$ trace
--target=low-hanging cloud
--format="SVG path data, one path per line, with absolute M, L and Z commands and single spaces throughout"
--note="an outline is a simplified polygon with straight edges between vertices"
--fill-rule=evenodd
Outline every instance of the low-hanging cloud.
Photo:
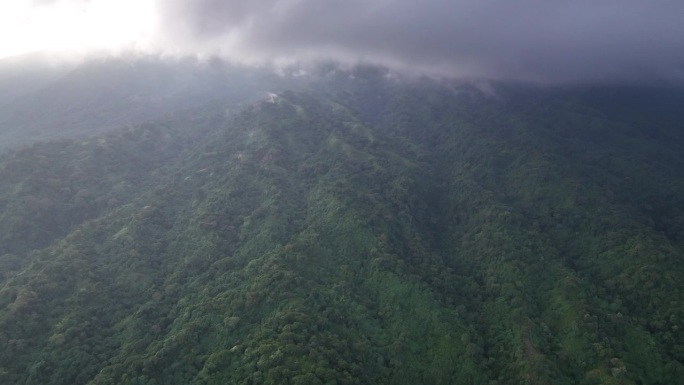
M 621 82 L 681 81 L 684 77 L 684 5 L 681 0 L 516 0 L 251 0 L 159 0 L 162 36 L 166 44 L 180 50 L 202 50 L 256 60 L 275 61 L 298 61 L 310 59 L 333 59 L 350 62 L 361 61 L 417 70 L 422 72 L 446 75 L 534 81 L 569 82 Z

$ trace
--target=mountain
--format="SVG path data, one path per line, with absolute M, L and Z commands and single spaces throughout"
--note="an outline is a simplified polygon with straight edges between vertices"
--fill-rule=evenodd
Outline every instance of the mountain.
M 76 65 L 73 61 L 48 57 L 48 55 L 41 53 L 31 53 L 27 54 L 4 58 L 0 59 L 0 98 L 0 105 L 7 104 L 18 98 L 34 92 L 56 80 L 64 76 L 74 69 Z
M 230 113 L 216 102 L 183 110 L 149 122 L 85 139 L 52 141 L 9 151 L 0 156 L 0 248 L 0 384 L 672 384 L 684 377 L 683 301 L 684 264 L 684 160 L 681 104 L 684 94 L 679 89 L 589 88 L 548 88 L 424 79 L 400 80 L 380 68 L 363 67 L 350 71 L 336 71 L 297 91 L 279 91 Z
M 30 56 L 0 60 L 0 111 L 0 150 L 47 140 L 96 134 L 128 125 L 135 125 L 160 118 L 173 112 L 200 107 L 210 103 L 221 103 L 227 108 L 238 108 L 243 103 L 261 98 L 274 87 L 279 88 L 288 84 L 285 78 L 264 70 L 238 67 L 216 59 L 201 61 L 193 59 L 164 59 L 152 56 L 105 58 L 86 60 L 79 64 L 69 63 L 53 64 L 46 58 Z

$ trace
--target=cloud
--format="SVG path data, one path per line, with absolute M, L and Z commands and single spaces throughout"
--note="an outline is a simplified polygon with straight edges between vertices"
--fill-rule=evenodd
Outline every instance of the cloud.
M 0 58 L 30 52 L 69 52 L 79 55 L 95 51 L 114 52 L 145 47 L 145 43 L 156 33 L 156 13 L 155 0 L 14 0 L 0 2 Z
M 590 82 L 674 80 L 684 79 L 684 3 L 680 0 L 516 0 L 250 0 L 158 0 L 162 30 L 161 34 L 163 43 L 179 50 L 202 50 L 256 60 L 289 61 L 330 58 L 345 61 L 366 61 L 440 74 L 538 81 L 569 82 L 581 81 Z

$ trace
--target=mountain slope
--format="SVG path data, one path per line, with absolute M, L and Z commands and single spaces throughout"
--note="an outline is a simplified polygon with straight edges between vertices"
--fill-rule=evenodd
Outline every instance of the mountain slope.
M 655 120 L 661 133 L 593 108 L 584 94 L 499 86 L 495 97 L 466 86 L 395 82 L 373 72 L 331 82 L 312 94 L 284 92 L 227 117 L 222 109 L 207 108 L 170 121 L 110 135 L 105 140 L 116 162 L 92 163 L 92 193 L 117 201 L 86 212 L 64 211 L 73 224 L 48 231 L 40 226 L 55 214 L 41 207 L 25 213 L 26 239 L 42 239 L 37 243 L 9 233 L 4 239 L 0 296 L 0 379 L 6 383 L 49 384 L 227 383 L 472 384 L 558 383 L 655 384 L 676 382 L 684 373 L 680 328 L 682 288 L 682 197 L 684 160 L 678 126 Z M 74 165 L 85 156 L 57 150 L 62 146 L 86 146 L 82 151 L 100 154 L 99 144 L 65 142 L 38 146 L 6 155 L 1 161 L 3 173 L 18 163 L 37 173 L 43 156 L 65 166 L 51 170 L 59 181 L 11 179 L 3 183 L 3 227 L 14 229 L 26 185 L 37 191 L 52 191 L 40 186 L 71 181 Z M 64 189 L 64 198 L 35 196 L 65 204 L 79 196 Z M 146 156 L 131 167 L 126 161 L 142 151 Z M 131 183 L 133 171 L 141 173 L 140 183 Z
M 110 130 L 155 120 L 178 111 L 195 109 L 211 103 L 221 103 L 226 108 L 234 109 L 264 96 L 273 87 L 279 88 L 287 84 L 287 79 L 262 70 L 238 67 L 217 60 L 203 62 L 187 59 L 165 59 L 154 57 L 124 57 L 116 58 L 87 60 L 74 68 L 64 65 L 47 72 L 50 64 L 29 58 L 21 58 L 12 66 L 0 61 L 0 90 L 7 100 L 0 100 L 0 150 L 42 141 L 105 133 Z M 37 70 L 30 72 L 31 66 L 37 66 Z M 21 67 L 20 72 L 13 67 Z

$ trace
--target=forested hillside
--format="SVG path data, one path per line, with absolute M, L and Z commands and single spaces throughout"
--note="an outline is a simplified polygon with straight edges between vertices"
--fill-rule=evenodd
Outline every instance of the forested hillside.
M 661 89 L 547 89 L 507 85 L 462 84 L 432 80 L 397 80 L 381 69 L 363 68 L 352 74 L 337 71 L 305 92 L 281 91 L 231 114 L 220 104 L 184 110 L 153 122 L 84 139 L 42 143 L 3 153 L 0 163 L 0 384 L 676 384 L 684 377 L 684 173 L 684 115 L 678 111 L 684 92 Z

